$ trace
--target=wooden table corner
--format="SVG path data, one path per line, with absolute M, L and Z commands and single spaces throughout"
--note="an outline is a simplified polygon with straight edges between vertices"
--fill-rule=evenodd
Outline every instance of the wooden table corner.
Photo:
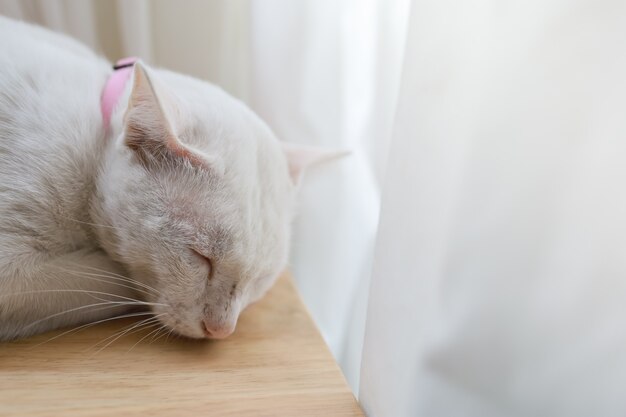
M 0 344 L 0 416 L 190 416 L 359 416 L 363 415 L 341 372 L 303 305 L 289 274 L 285 272 L 265 298 L 242 313 L 235 333 L 227 339 L 216 341 L 153 337 L 150 333 L 154 328 L 128 333 L 102 348 L 118 332 L 137 321 L 122 319 L 58 337 L 63 330 L 18 341 Z

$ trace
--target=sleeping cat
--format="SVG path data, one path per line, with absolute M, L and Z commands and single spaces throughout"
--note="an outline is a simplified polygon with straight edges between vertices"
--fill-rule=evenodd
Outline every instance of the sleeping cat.
M 37 27 L 0 17 L 0 230 L 0 340 L 14 339 L 64 326 L 98 321 L 120 314 L 134 317 L 136 307 L 149 308 L 162 325 L 179 334 L 194 338 L 221 338 L 233 333 L 239 313 L 266 292 L 286 264 L 296 185 L 304 167 L 336 155 L 280 144 L 268 127 L 246 106 L 211 84 L 169 71 L 151 68 L 139 61 L 127 68 L 129 75 L 108 115 L 103 109 L 100 97 L 114 75 L 111 65 L 74 40 Z

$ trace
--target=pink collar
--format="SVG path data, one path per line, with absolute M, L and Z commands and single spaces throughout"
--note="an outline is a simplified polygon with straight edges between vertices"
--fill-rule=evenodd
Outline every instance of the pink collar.
M 114 70 L 108 79 L 101 94 L 101 111 L 104 125 L 106 130 L 108 131 L 110 127 L 110 121 L 112 113 L 120 98 L 130 77 L 132 75 L 134 63 L 139 59 L 135 57 L 129 57 L 117 61 L 113 68 Z

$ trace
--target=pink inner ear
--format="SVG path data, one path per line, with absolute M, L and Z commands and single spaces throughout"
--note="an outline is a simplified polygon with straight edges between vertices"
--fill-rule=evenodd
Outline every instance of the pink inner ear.
M 307 146 L 297 145 L 283 142 L 281 144 L 287 159 L 290 175 L 294 184 L 299 184 L 303 174 L 306 169 L 314 165 L 350 154 L 346 151 L 337 151 L 329 150 Z
M 194 167 L 201 169 L 210 170 L 209 163 L 204 158 L 182 144 L 173 134 L 168 131 L 158 130 L 147 130 L 140 124 L 135 123 L 131 117 L 128 121 L 125 140 L 127 146 L 134 151 L 136 156 L 144 166 L 152 166 L 156 163 L 168 161 L 172 162 L 177 161 L 185 161 Z
M 209 168 L 206 161 L 192 151 L 187 148 L 177 139 L 171 134 L 166 141 L 166 148 L 175 156 L 187 160 L 192 166 L 203 169 L 207 169 Z
M 138 61 L 134 68 L 134 81 L 128 108 L 125 115 L 126 127 L 126 143 L 135 153 L 144 166 L 169 159 L 188 161 L 193 167 L 208 169 L 208 163 L 202 156 L 197 154 L 180 142 L 172 132 L 169 122 L 160 103 L 153 85 L 144 67 Z

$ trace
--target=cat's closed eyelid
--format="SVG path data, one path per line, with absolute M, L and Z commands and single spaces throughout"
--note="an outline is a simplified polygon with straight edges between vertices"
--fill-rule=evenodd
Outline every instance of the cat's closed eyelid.
M 193 253 L 198 257 L 202 259 L 207 265 L 209 269 L 208 276 L 209 281 L 213 278 L 214 272 L 213 264 L 210 258 L 204 255 L 196 249 L 190 248 Z

